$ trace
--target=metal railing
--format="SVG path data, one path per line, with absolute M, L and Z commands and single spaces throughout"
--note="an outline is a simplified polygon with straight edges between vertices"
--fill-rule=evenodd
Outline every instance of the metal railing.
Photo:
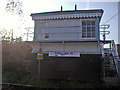
M 111 41 L 112 47 L 112 51 L 113 57 L 115 64 L 116 69 L 119 79 L 120 77 L 120 60 L 117 49 L 116 48 L 114 40 Z
M 120 78 L 120 60 L 118 52 L 116 48 L 116 46 L 114 40 L 111 40 L 110 44 L 111 44 L 110 48 L 105 48 L 102 46 L 106 44 L 104 43 L 101 47 L 101 53 L 104 60 L 105 60 L 105 53 L 109 53 L 110 54 L 111 53 L 113 57 L 114 64 L 119 80 Z M 106 50 L 107 50 L 107 51 L 106 52 Z M 109 51 L 108 52 L 108 50 L 109 50 Z M 104 69 L 103 70 L 104 72 Z M 105 76 L 105 73 L 104 74 Z

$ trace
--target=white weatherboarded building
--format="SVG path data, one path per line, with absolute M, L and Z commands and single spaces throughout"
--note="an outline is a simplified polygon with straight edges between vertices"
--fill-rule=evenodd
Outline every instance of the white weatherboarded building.
M 42 43 L 37 45 L 36 45 L 33 52 L 38 52 L 39 48 L 41 47 L 44 53 L 48 53 L 52 51 L 68 51 L 84 53 L 100 53 L 100 42 L 99 44 L 100 37 L 99 26 L 100 20 L 102 16 L 103 12 L 103 10 L 99 9 L 97 10 L 81 10 L 65 11 L 47 12 L 43 13 L 39 13 L 31 14 L 32 18 L 35 22 L 34 37 L 34 41 Z
M 41 73 L 40 78 L 47 79 L 64 79 L 83 80 L 94 80 L 98 79 L 100 75 L 101 61 L 101 50 L 100 45 L 101 47 L 100 37 L 99 24 L 103 13 L 103 9 L 98 9 L 94 10 L 81 10 L 61 11 L 47 12 L 39 13 L 35 13 L 31 14 L 32 18 L 34 21 L 34 42 L 33 53 L 37 53 L 41 47 L 43 54 L 43 59 L 41 62 Z

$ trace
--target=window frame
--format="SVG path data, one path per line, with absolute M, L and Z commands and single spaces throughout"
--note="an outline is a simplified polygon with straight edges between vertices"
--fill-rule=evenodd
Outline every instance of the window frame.
M 45 34 L 44 38 L 46 39 L 49 39 L 49 33 L 45 33 L 44 36 Z
M 81 20 L 81 25 L 82 25 L 82 39 L 96 39 L 96 29 L 97 27 L 96 27 L 96 19 L 95 18 L 94 19 L 83 19 Z M 84 32 L 83 32 L 83 28 L 86 28 L 86 30 L 84 30 Z M 83 21 L 85 21 L 85 23 L 84 23 L 85 25 L 83 25 Z M 88 28 L 90 28 L 91 30 L 89 30 L 89 32 L 88 32 Z M 92 28 L 94 28 L 94 30 Z M 85 35 L 83 36 L 83 34 Z M 89 21 L 87 22 L 87 21 Z M 94 23 L 94 25 L 93 24 Z M 93 33 L 93 32 L 95 32 Z M 90 21 L 90 22 L 89 22 Z M 93 21 L 94 21 L 94 22 Z M 88 24 L 87 23 L 88 23 Z M 90 34 L 90 35 L 89 34 Z M 88 36 L 89 35 L 89 36 Z

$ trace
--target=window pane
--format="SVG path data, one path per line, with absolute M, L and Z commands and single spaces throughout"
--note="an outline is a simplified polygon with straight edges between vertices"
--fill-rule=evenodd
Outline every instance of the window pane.
M 82 26 L 85 26 L 86 25 L 86 21 L 82 21 Z
M 95 21 L 92 21 L 92 25 L 95 25 Z
M 87 25 L 91 25 L 91 21 L 87 21 Z
M 95 33 L 95 30 L 92 30 L 92 33 Z
M 48 39 L 49 38 L 49 34 L 47 33 L 45 33 L 45 38 Z
M 95 33 L 92 33 L 92 38 L 95 38 Z
M 87 27 L 87 32 L 91 33 L 89 32 L 91 32 L 91 27 Z
M 86 27 L 82 27 L 82 32 L 86 32 Z
M 87 37 L 90 38 L 91 37 L 91 33 L 87 33 Z
M 95 27 L 92 27 L 92 33 L 95 33 Z
M 95 32 L 95 27 L 92 27 L 92 32 Z
M 92 27 L 92 30 L 95 30 L 95 27 Z
M 82 33 L 82 38 L 86 38 L 86 33 Z

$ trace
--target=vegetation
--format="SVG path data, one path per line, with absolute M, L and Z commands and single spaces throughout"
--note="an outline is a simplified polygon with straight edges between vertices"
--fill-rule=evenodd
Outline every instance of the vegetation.
M 0 30 L 0 35 L 1 37 L 0 38 L 5 41 L 10 42 L 21 42 L 22 41 L 22 37 L 20 37 L 16 38 L 18 37 L 14 38 L 13 35 L 13 29 L 12 29 L 8 31 L 8 30 L 4 28 Z
M 36 78 L 34 75 L 32 78 L 32 71 L 36 65 L 33 65 L 37 63 L 35 59 L 34 61 L 31 56 L 33 56 L 31 52 L 31 48 L 29 44 L 28 43 L 18 42 L 11 43 L 7 41 L 3 41 L 2 44 L 2 59 L 3 57 L 2 63 L 3 61 L 2 67 L 3 65 L 2 70 L 3 68 L 2 72 L 3 71 L 2 75 L 3 73 L 3 82 L 8 83 L 16 83 L 25 84 L 29 84 L 32 82 L 30 81 L 34 81 L 31 79 L 36 79 Z M 31 59 L 32 63 L 28 61 L 30 61 Z
M 6 11 L 9 12 L 17 14 L 20 16 L 23 16 L 22 4 L 23 3 L 18 1 L 18 0 L 9 0 L 6 5 Z

